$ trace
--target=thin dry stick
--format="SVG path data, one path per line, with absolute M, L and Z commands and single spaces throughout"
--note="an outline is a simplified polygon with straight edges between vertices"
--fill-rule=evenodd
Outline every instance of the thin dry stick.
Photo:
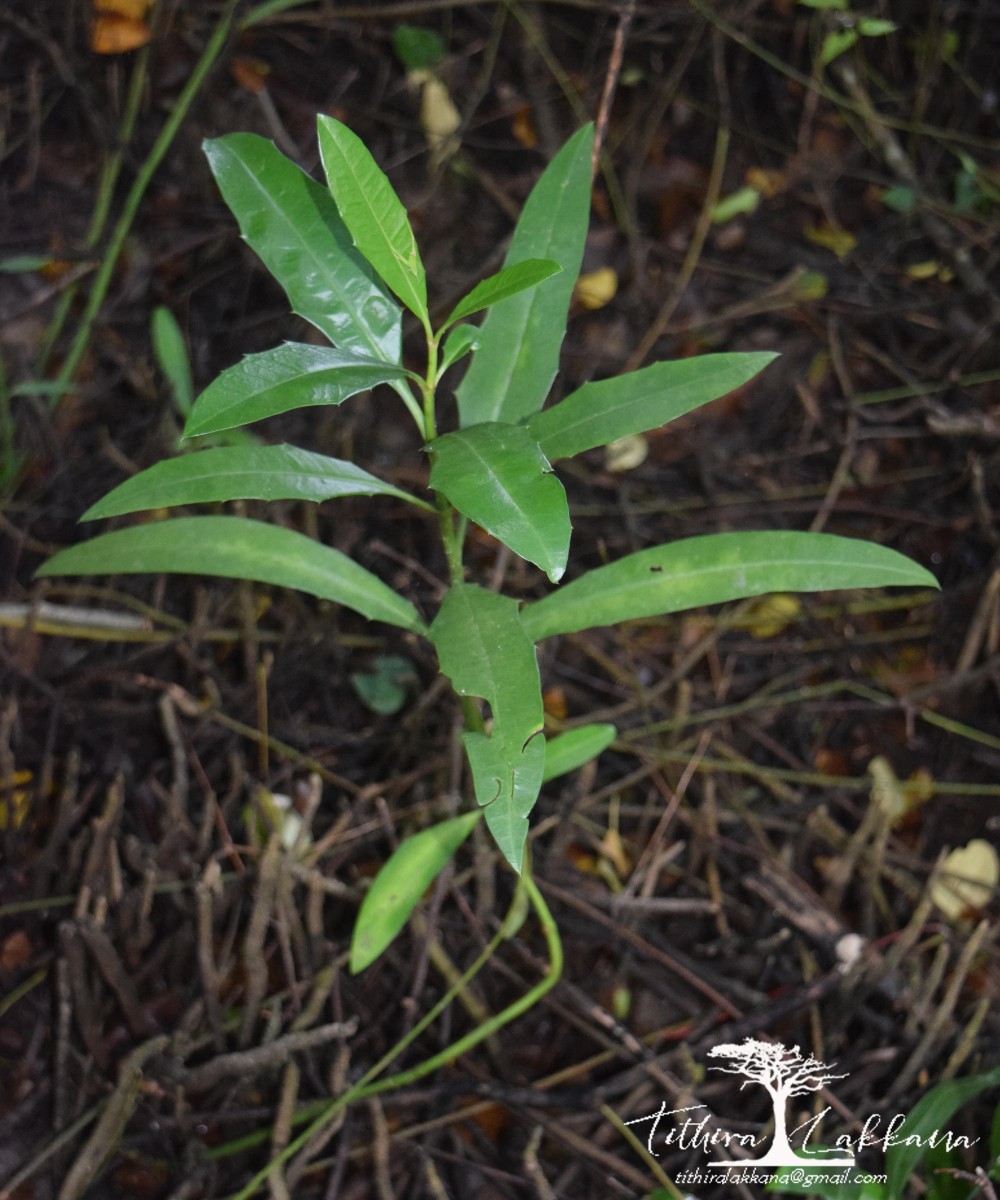
M 276 1156 L 288 1143 L 291 1133 L 291 1124 L 299 1089 L 300 1074 L 298 1065 L 293 1061 L 286 1063 L 277 1113 L 271 1141 L 271 1153 Z M 267 1180 L 272 1200 L 291 1200 L 291 1194 L 283 1168 L 279 1167 Z
M 346 1022 L 335 1022 L 309 1030 L 289 1033 L 271 1042 L 245 1050 L 236 1051 L 218 1056 L 199 1066 L 181 1071 L 180 1081 L 187 1090 L 198 1092 L 203 1091 L 223 1080 L 253 1075 L 263 1070 L 286 1063 L 292 1054 L 313 1050 L 339 1038 L 353 1035 L 357 1027 L 356 1018 Z
M 983 920 L 972 933 L 963 948 L 948 983 L 945 993 L 917 1047 L 895 1081 L 891 1092 L 898 1095 L 911 1083 L 924 1063 L 933 1045 L 942 1038 L 970 969 L 976 956 L 988 941 L 991 933 L 990 921 Z
M 623 373 L 629 373 L 639 368 L 665 330 L 694 272 L 701 255 L 711 224 L 713 210 L 718 202 L 729 145 L 730 132 L 727 127 L 721 125 L 717 132 L 714 156 L 707 190 L 691 241 L 673 288 L 643 338 L 624 366 Z
M 833 512 L 842 490 L 850 480 L 850 470 L 857 448 L 858 420 L 855 412 L 849 411 L 847 418 L 844 445 L 828 490 L 809 528 L 812 533 L 822 531 Z M 829 341 L 831 360 L 843 393 L 850 404 L 854 406 L 854 394 L 853 383 L 846 362 L 836 321 L 831 321 L 829 328 Z
M 592 180 L 596 177 L 611 107 L 620 77 L 626 39 L 635 13 L 635 0 L 623 0 L 621 5 L 602 95 L 595 123 L 595 136 L 592 161 Z
M 127 1123 L 133 1113 L 144 1066 L 148 1059 L 164 1050 L 168 1043 L 168 1037 L 161 1035 L 138 1046 L 125 1060 L 120 1068 L 118 1083 L 90 1137 L 67 1174 L 58 1194 L 58 1200 L 76 1200 L 84 1194 L 106 1161 L 118 1146 Z
M 244 1011 L 240 1040 L 241 1047 L 247 1047 L 252 1039 L 254 1028 L 267 988 L 267 969 L 264 956 L 264 946 L 266 935 L 273 913 L 277 894 L 278 876 L 281 869 L 281 849 L 280 836 L 274 833 L 269 840 L 259 863 L 256 898 L 244 941 L 241 955 L 246 975 Z
M 389 1128 L 381 1102 L 377 1096 L 369 1099 L 369 1107 L 372 1123 L 372 1151 L 374 1162 L 374 1180 L 379 1200 L 395 1200 L 395 1194 L 392 1185 L 389 1150 Z
M 534 1187 L 538 1200 L 556 1200 L 555 1193 L 544 1174 L 538 1158 L 538 1150 L 540 1146 L 544 1130 L 542 1125 L 536 1125 L 523 1152 L 522 1162 L 525 1174 Z

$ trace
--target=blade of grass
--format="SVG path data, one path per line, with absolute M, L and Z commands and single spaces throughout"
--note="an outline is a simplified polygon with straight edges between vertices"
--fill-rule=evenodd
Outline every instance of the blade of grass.
M 107 295 L 114 269 L 145 192 L 207 76 L 224 48 L 231 30 L 239 0 L 228 0 L 212 34 L 190 76 L 173 106 L 150 151 L 138 172 L 126 198 L 122 211 L 111 235 L 100 266 L 96 274 L 73 342 L 57 377 L 57 383 L 64 384 L 72 380 L 87 348 L 94 323 Z

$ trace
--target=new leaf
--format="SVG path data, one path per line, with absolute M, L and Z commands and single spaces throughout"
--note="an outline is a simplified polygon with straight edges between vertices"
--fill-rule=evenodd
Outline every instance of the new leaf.
M 204 142 L 205 153 L 226 203 L 236 217 L 244 238 L 285 290 L 293 309 L 341 348 L 397 364 L 401 359 L 401 310 L 354 245 L 328 191 L 288 159 L 270 142 L 254 134 L 239 133 Z
M 590 209 L 590 176 L 594 129 L 590 124 L 571 137 L 542 174 L 527 201 L 516 228 L 504 265 L 509 267 L 529 259 L 550 259 L 559 265 L 561 273 L 493 307 L 482 324 L 480 347 L 457 391 L 462 426 L 498 421 L 517 423 L 542 407 L 556 372 L 572 293 L 582 260 Z
M 343 124 L 329 117 L 319 116 L 318 121 L 319 148 L 329 187 L 341 217 L 349 230 L 356 246 L 401 301 L 422 321 L 427 319 L 427 296 L 425 272 L 406 211 L 387 178 L 361 140 Z

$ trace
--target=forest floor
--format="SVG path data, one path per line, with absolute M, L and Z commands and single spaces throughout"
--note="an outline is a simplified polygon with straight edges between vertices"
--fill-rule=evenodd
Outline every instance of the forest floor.
M 998 1069 L 1000 1027 L 995 848 L 1000 842 L 1000 126 L 1000 12 L 988 1 L 858 6 L 771 0 L 576 0 L 466 4 L 427 0 L 288 4 L 230 34 L 142 194 L 91 328 L 85 308 L 129 193 L 224 12 L 222 3 L 159 0 L 145 49 L 115 51 L 115 38 L 144 37 L 142 5 L 91 28 L 84 5 L 0 2 L 0 266 L 0 1196 L 18 1200 L 248 1196 L 492 1200 L 760 1196 L 764 1175 L 710 1173 L 710 1161 L 759 1156 L 773 1133 L 771 1097 L 760 1083 L 719 1068 L 710 1051 L 749 1039 L 798 1048 L 830 1068 L 789 1102 L 790 1129 L 826 1110 L 818 1140 L 829 1146 L 937 1097 L 922 1126 L 967 1136 L 972 1148 L 900 1159 L 877 1141 L 858 1151 L 858 1168 L 893 1175 L 881 1196 L 990 1197 L 990 1180 L 965 1176 L 994 1162 L 996 1090 L 962 1098 L 941 1085 Z M 55 550 L 84 536 L 76 518 L 112 485 L 176 450 L 181 418 L 151 346 L 152 312 L 165 305 L 181 325 L 198 390 L 244 354 L 305 336 L 305 326 L 241 240 L 200 151 L 203 138 L 253 130 L 316 172 L 315 114 L 334 114 L 363 138 L 409 208 L 440 312 L 501 263 L 513 221 L 539 172 L 574 129 L 601 113 L 608 99 L 588 244 L 555 394 L 654 361 L 720 350 L 781 352 L 753 384 L 608 456 L 590 451 L 561 472 L 575 513 L 570 573 L 655 543 L 717 530 L 810 529 L 869 539 L 905 552 L 936 574 L 941 591 L 829 592 L 749 601 L 549 640 L 540 660 L 551 729 L 612 720 L 619 735 L 595 764 L 546 787 L 532 817 L 532 869 L 563 936 L 565 973 L 545 999 L 446 1068 L 339 1112 L 251 1193 L 247 1182 L 426 1014 L 496 932 L 515 883 L 486 837 L 472 839 L 386 955 L 356 977 L 346 968 L 350 932 L 365 886 L 396 843 L 470 794 L 455 747 L 456 715 L 426 643 L 290 591 L 179 576 L 33 582 L 33 571 Z M 429 525 L 390 503 L 351 498 L 323 508 L 247 504 L 350 552 L 428 612 L 443 574 Z M 255 432 L 357 461 L 404 487 L 427 483 L 421 450 L 379 393 L 266 421 Z M 424 1061 L 528 991 L 546 972 L 547 942 L 531 918 L 391 1068 Z M 427 125 L 440 117 L 396 53 L 402 23 L 436 32 L 445 52 L 433 68 L 462 119 L 454 143 L 432 160 Z M 373 714 L 350 682 L 385 653 L 406 658 L 417 680 L 396 716 Z M 478 535 L 468 559 L 482 577 L 530 598 L 545 582 Z M 295 849 L 260 835 L 266 795 L 288 796 L 306 825 Z M 663 1108 L 758 1143 L 712 1148 Z M 973 842 L 971 856 L 945 864 L 971 880 L 947 891 L 944 855 Z

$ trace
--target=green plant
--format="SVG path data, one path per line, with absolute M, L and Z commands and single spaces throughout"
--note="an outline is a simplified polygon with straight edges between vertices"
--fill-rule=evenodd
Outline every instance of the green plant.
M 859 15 L 850 9 L 848 0 L 799 0 L 800 5 L 829 12 L 835 15 L 835 27 L 826 33 L 820 48 L 818 57 L 820 65 L 825 67 L 856 44 L 860 39 L 886 36 L 899 28 L 897 24 L 890 20 Z
M 551 937 L 555 930 L 524 864 L 529 816 L 544 781 L 598 754 L 614 736 L 613 727 L 588 726 L 546 741 L 536 643 L 559 634 L 774 591 L 936 584 L 927 571 L 890 549 L 831 535 L 788 532 L 722 533 L 646 549 L 595 569 L 525 606 L 465 578 L 463 547 L 468 521 L 475 522 L 558 584 L 567 568 L 571 526 L 565 493 L 550 463 L 661 425 L 746 383 L 773 359 L 770 353 L 726 353 L 648 366 L 627 376 L 585 384 L 559 402 L 543 408 L 553 381 L 587 229 L 593 132 L 588 125 L 569 139 L 536 184 L 517 225 L 504 268 L 474 287 L 439 324 L 432 323 L 424 268 L 405 209 L 362 141 L 338 121 L 320 116 L 317 131 L 328 188 L 312 180 L 262 137 L 236 133 L 205 144 L 213 174 L 246 239 L 285 289 L 294 309 L 329 339 L 332 347 L 289 343 L 231 366 L 197 398 L 186 421 L 185 437 L 205 437 L 298 407 L 336 404 L 382 384 L 396 391 L 430 460 L 430 500 L 398 488 L 353 464 L 284 445 L 211 447 L 159 463 L 117 487 L 83 515 L 87 520 L 143 510 L 251 498 L 323 501 L 346 495 L 393 496 L 436 520 L 449 588 L 432 620 L 354 560 L 293 530 L 231 515 L 189 516 L 109 532 L 54 555 L 39 574 L 173 572 L 213 574 L 296 588 L 429 639 L 463 709 L 465 746 L 478 808 L 418 833 L 389 860 L 362 905 L 354 936 L 351 967 L 360 971 L 381 953 L 481 814 Z M 444 374 L 467 356 L 472 360 L 457 390 L 458 428 L 439 430 L 439 392 Z M 413 372 L 402 360 L 403 307 L 418 321 L 426 343 L 425 369 Z M 467 320 L 485 309 L 489 312 L 478 328 Z
M 430 638 L 463 704 L 467 727 L 464 738 L 479 804 L 505 858 L 519 871 L 532 808 L 545 771 L 541 691 L 534 644 L 548 636 L 778 590 L 811 590 L 893 584 L 937 585 L 928 572 L 892 550 L 830 535 L 779 532 L 721 533 L 645 550 L 585 574 L 541 600 L 525 605 L 466 581 L 461 550 L 467 521 L 474 521 L 558 583 L 567 566 L 571 526 L 566 496 L 549 463 L 663 424 L 745 383 L 775 357 L 770 353 L 718 354 L 649 366 L 630 375 L 586 384 L 547 410 L 542 407 L 555 375 L 569 302 L 580 262 L 589 208 L 590 127 L 573 136 L 546 170 L 527 203 L 502 270 L 475 286 L 436 329 L 431 323 L 424 270 L 405 209 L 362 142 L 340 122 L 319 117 L 319 142 L 329 190 L 307 177 L 269 142 L 250 134 L 234 134 L 206 143 L 208 161 L 245 237 L 285 288 L 294 308 L 330 339 L 334 348 L 288 343 L 229 368 L 200 395 L 186 420 L 185 438 L 215 434 L 301 406 L 334 405 L 383 383 L 397 390 L 430 457 L 433 505 L 349 463 L 283 445 L 213 448 L 161 462 L 117 487 L 83 515 L 89 520 L 156 508 L 248 498 L 326 500 L 349 494 L 390 495 L 436 516 L 451 585 L 430 625 L 409 601 L 345 555 L 288 529 L 232 516 L 189 517 L 117 530 L 62 551 L 41 567 L 40 575 L 129 572 L 208 573 L 294 587 Z M 470 353 L 472 361 L 458 389 L 459 428 L 439 432 L 437 394 L 444 372 Z M 394 296 L 418 319 L 427 340 L 426 371 L 419 375 L 402 364 L 401 309 Z M 488 730 L 472 697 L 487 702 L 492 720 Z M 464 322 L 485 308 L 490 310 L 480 329 Z

